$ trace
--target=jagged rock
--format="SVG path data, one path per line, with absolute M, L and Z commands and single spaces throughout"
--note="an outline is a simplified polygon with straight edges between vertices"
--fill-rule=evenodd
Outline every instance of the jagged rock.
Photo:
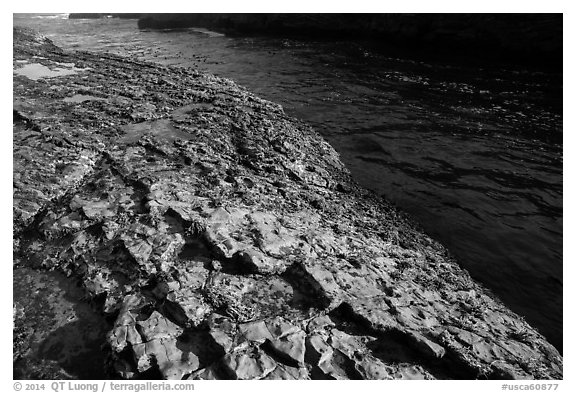
M 336 283 L 332 274 L 321 266 L 309 266 L 301 263 L 297 263 L 290 268 L 289 273 L 295 277 L 295 281 L 299 282 L 303 291 L 307 292 L 309 296 L 315 298 L 320 307 L 330 309 L 337 305 L 341 300 L 341 295 L 340 288 Z
M 215 371 L 213 367 L 208 367 L 197 371 L 191 374 L 187 379 L 190 380 L 216 380 L 220 379 Z
M 494 371 L 491 377 L 498 379 L 507 379 L 518 380 L 533 379 L 532 377 L 519 367 L 514 367 L 508 364 L 498 361 L 492 365 Z
M 206 302 L 202 296 L 196 293 L 188 293 L 187 296 L 180 295 L 176 297 L 174 301 L 166 301 L 163 305 L 161 310 L 182 326 L 199 326 L 213 310 L 210 304 Z
M 345 333 L 337 329 L 332 329 L 330 335 L 329 342 L 332 348 L 337 349 L 351 358 L 355 358 L 356 353 L 358 352 L 362 345 L 362 343 L 355 337 Z
M 357 361 L 356 366 L 357 371 L 361 374 L 363 379 L 372 380 L 387 380 L 394 379 L 394 368 L 386 364 L 380 360 L 372 356 L 368 355 Z
M 300 328 L 290 323 L 283 318 L 278 316 L 267 321 L 266 325 L 268 330 L 272 335 L 276 339 L 281 338 L 291 334 L 299 332 Z
M 143 342 L 139 332 L 136 329 L 136 320 L 139 314 L 139 310 L 147 304 L 146 300 L 143 297 L 134 295 L 129 295 L 124 298 L 117 318 L 114 327 L 108 336 L 108 341 L 114 351 L 118 352 L 122 352 L 127 345 L 138 344 Z
M 149 341 L 157 339 L 167 338 L 179 336 L 182 332 L 181 328 L 165 318 L 164 316 L 157 311 L 153 311 L 149 318 L 143 321 L 137 321 L 135 325 L 139 327 L 138 331 L 144 341 Z
M 241 219 L 243 216 L 243 212 L 239 212 L 234 217 L 224 209 L 222 207 L 215 209 L 207 220 L 207 226 L 205 234 L 206 239 L 210 243 L 226 258 L 231 258 L 238 250 L 238 246 L 235 240 L 231 236 L 228 224 L 232 219 Z
M 330 327 L 335 326 L 334 322 L 331 320 L 329 316 L 325 315 L 321 315 L 321 316 L 316 317 L 309 321 L 306 328 L 308 333 L 313 333 L 316 331 L 320 330 L 324 330 L 326 327 Z
M 258 321 L 238 325 L 239 333 L 247 340 L 254 341 L 263 342 L 268 339 L 273 341 L 273 339 L 264 321 Z
M 340 351 L 339 350 L 335 350 L 319 362 L 318 367 L 326 376 L 336 380 L 359 379 L 361 378 L 360 374 L 355 369 L 353 361 Z
M 394 379 L 409 380 L 429 380 L 435 378 L 431 374 L 418 365 L 407 365 L 403 367 L 400 367 L 392 374 Z
M 306 356 L 310 358 L 313 365 L 317 365 L 321 363 L 325 363 L 332 355 L 333 351 L 332 347 L 328 345 L 324 338 L 318 334 L 312 334 L 306 338 Z
M 299 365 L 304 365 L 305 347 L 305 342 L 306 334 L 302 331 L 297 331 L 297 332 L 286 335 L 274 340 L 270 340 L 270 344 L 276 354 L 280 357 L 285 359 L 290 363 L 294 362 Z
M 222 315 L 215 313 L 213 313 L 208 317 L 207 322 L 209 329 L 209 334 L 212 336 L 213 340 L 223 348 L 225 352 L 230 352 L 233 346 L 234 342 L 234 337 L 236 333 L 236 325 L 228 318 Z
M 411 333 L 409 337 L 412 337 L 414 341 L 413 341 L 415 346 L 426 354 L 437 358 L 441 358 L 445 355 L 446 351 L 442 346 L 430 340 L 421 334 L 417 333 Z
M 361 320 L 373 330 L 388 331 L 397 328 L 398 322 L 394 314 L 391 310 L 386 301 L 386 296 L 378 296 L 378 297 L 363 299 L 356 299 L 348 303 L 343 303 L 346 309 L 351 313 L 353 317 Z
M 272 358 L 265 353 L 259 350 L 246 352 L 241 350 L 226 355 L 223 360 L 223 364 L 231 375 L 233 379 L 247 380 L 252 379 L 260 379 L 265 377 L 275 369 L 276 363 Z
M 163 308 L 166 314 L 183 326 L 190 324 L 194 326 L 199 326 L 212 311 L 211 305 L 207 302 L 201 294 L 201 290 L 205 283 L 208 277 L 208 270 L 199 265 L 195 264 L 196 265 L 183 267 L 179 272 L 178 281 L 164 284 L 169 287 L 164 290 L 166 301 Z M 155 288 L 156 292 L 159 289 Z
M 178 343 L 178 339 L 184 330 L 168 320 L 157 311 L 153 311 L 151 315 L 145 320 L 137 320 L 139 311 L 134 308 L 141 305 L 142 300 L 134 297 L 128 297 L 123 306 L 115 328 L 109 337 L 109 342 L 118 354 L 128 347 L 133 355 L 136 370 L 131 370 L 127 364 L 120 359 L 116 362 L 117 371 L 129 378 L 135 372 L 144 372 L 155 366 L 166 379 L 181 379 L 184 375 L 195 371 L 199 366 L 198 356 L 190 352 L 185 353 L 181 350 L 182 346 Z
M 261 274 L 270 274 L 276 272 L 280 269 L 274 259 L 267 256 L 263 253 L 259 251 L 255 250 L 245 250 L 237 253 L 237 256 L 240 263 L 246 266 L 246 270 L 260 273 Z
M 199 366 L 199 360 L 195 355 L 189 352 L 185 353 L 178 348 L 177 340 L 171 338 L 159 338 L 140 344 L 133 345 L 133 350 L 139 373 L 145 371 L 155 365 L 165 379 L 175 379 L 180 380 L 185 375 L 197 370 Z
M 147 304 L 144 298 L 136 296 L 127 296 L 124 301 L 114 328 L 110 334 L 108 339 L 114 351 L 119 354 L 126 349 L 130 349 L 134 359 L 135 369 L 131 369 L 129 364 L 125 363 L 122 359 L 117 359 L 115 364 L 118 372 L 127 377 L 133 376 L 135 372 L 143 372 L 153 367 L 157 367 L 164 377 L 168 379 L 180 379 L 184 375 L 197 369 L 199 365 L 198 359 L 194 354 L 186 353 L 186 357 L 178 347 L 178 338 L 184 330 L 168 320 L 157 311 L 153 311 L 147 319 L 140 320 L 141 309 Z
M 289 366 L 282 364 L 277 364 L 276 368 L 269 374 L 263 379 L 268 380 L 306 380 L 310 379 L 310 377 L 307 369 L 303 367 L 298 368 Z

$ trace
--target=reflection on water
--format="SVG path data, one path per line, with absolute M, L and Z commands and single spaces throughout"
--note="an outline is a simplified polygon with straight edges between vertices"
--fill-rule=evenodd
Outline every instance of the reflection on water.
M 138 31 L 135 20 L 47 20 L 15 15 L 15 24 L 34 26 L 64 48 L 107 51 L 167 64 L 190 66 L 235 80 L 259 95 L 282 104 L 287 112 L 312 124 L 337 150 L 360 183 L 379 192 L 415 217 L 426 231 L 446 245 L 470 273 L 488 287 L 512 309 L 523 315 L 561 350 L 562 336 L 562 75 L 532 71 L 516 67 L 468 66 L 415 60 L 395 49 L 378 51 L 368 42 L 315 42 L 263 37 L 233 38 L 194 29 L 174 31 Z

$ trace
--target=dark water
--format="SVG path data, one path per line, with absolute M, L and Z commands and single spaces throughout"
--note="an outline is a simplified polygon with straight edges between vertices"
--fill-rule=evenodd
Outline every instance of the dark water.
M 66 49 L 107 51 L 178 66 L 190 66 L 232 79 L 259 95 L 283 105 L 287 113 L 311 123 L 336 149 L 359 182 L 384 196 L 412 215 L 428 233 L 446 245 L 473 277 L 485 284 L 512 309 L 522 315 L 558 348 L 562 348 L 562 216 L 563 153 L 562 140 L 562 74 L 513 67 L 475 66 L 416 60 L 395 50 L 374 50 L 370 42 L 334 42 L 255 37 L 246 38 L 228 37 L 200 29 L 173 31 L 138 31 L 135 20 L 83 20 L 15 15 L 14 24 L 33 26 Z

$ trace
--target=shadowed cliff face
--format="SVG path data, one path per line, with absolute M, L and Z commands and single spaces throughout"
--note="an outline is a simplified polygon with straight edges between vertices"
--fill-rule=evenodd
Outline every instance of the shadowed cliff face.
M 549 66 L 562 68 L 562 39 L 563 23 L 561 14 L 144 14 L 137 23 L 140 28 L 162 28 L 207 27 L 235 34 L 258 34 L 281 35 L 317 38 L 371 38 L 388 45 L 395 44 L 418 51 L 431 54 L 439 52 L 455 56 L 483 58 Z
M 309 127 L 287 116 L 280 106 L 257 97 L 228 80 L 184 68 L 167 67 L 112 55 L 60 51 L 45 38 L 14 30 L 14 268 L 23 276 L 32 271 L 55 270 L 80 283 L 86 300 L 111 326 L 101 324 L 106 333 L 86 338 L 91 344 L 106 339 L 106 364 L 93 364 L 121 378 L 214 379 L 313 379 L 562 378 L 562 357 L 543 337 L 479 286 L 451 259 L 443 247 L 425 235 L 387 203 L 356 185 L 332 148 Z M 60 337 L 50 329 L 79 329 L 83 325 L 60 323 L 72 312 L 54 313 L 50 325 L 36 324 L 24 304 L 15 304 L 15 356 L 22 366 L 41 355 L 73 377 L 85 377 L 72 367 L 66 350 L 55 356 L 48 343 L 35 353 L 18 344 L 39 337 Z M 22 68 L 39 62 L 46 73 L 29 78 Z M 59 296 L 49 306 L 56 311 Z

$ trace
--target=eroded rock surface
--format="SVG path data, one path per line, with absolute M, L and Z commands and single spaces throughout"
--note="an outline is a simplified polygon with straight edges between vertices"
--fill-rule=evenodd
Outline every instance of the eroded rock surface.
M 55 270 L 79 281 L 85 297 L 109 324 L 105 338 L 110 355 L 106 367 L 118 378 L 215 379 L 317 379 L 562 378 L 562 357 L 538 332 L 496 300 L 452 260 L 443 247 L 422 233 L 388 203 L 355 185 L 333 149 L 309 127 L 285 115 L 280 106 L 258 98 L 232 82 L 185 68 L 168 67 L 100 53 L 63 52 L 41 37 L 16 28 L 14 39 L 14 69 L 35 62 L 52 69 L 66 64 L 76 72 L 33 80 L 21 74 L 14 75 L 14 269 Z M 29 326 L 15 304 L 15 327 Z M 80 94 L 99 99 L 65 100 Z M 28 356 L 15 345 L 15 356 Z

